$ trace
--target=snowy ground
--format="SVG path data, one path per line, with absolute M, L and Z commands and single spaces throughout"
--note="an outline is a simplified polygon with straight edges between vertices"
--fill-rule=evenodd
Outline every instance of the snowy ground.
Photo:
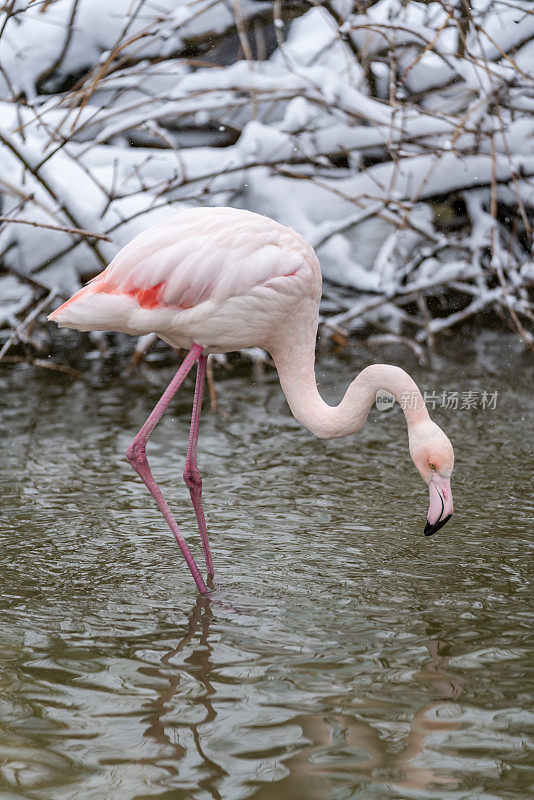
M 325 275 L 324 329 L 339 337 L 356 330 L 404 337 L 413 343 L 432 343 L 436 334 L 482 312 L 497 315 L 532 347 L 534 264 L 531 245 L 534 214 L 534 6 L 527 0 L 485 0 L 428 2 L 387 0 L 354 3 L 258 2 L 251 0 L 113 0 L 59 0 L 39 3 L 13 0 L 0 13 L 0 322 L 12 345 L 19 340 L 36 349 L 46 344 L 33 328 L 45 310 L 101 269 L 133 235 L 180 208 L 198 205 L 235 205 L 270 215 L 300 231 L 317 249 Z

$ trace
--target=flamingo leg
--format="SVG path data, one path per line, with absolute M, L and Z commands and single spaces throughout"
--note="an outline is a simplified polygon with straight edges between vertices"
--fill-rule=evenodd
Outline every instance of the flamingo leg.
M 199 592 L 204 595 L 208 594 L 208 590 L 186 542 L 158 485 L 152 475 L 146 455 L 146 447 L 149 437 L 185 378 L 197 360 L 201 357 L 203 350 L 202 346 L 194 344 L 152 412 L 127 450 L 127 459 L 139 475 L 147 487 L 168 524 L 176 540 L 192 574 Z
M 188 486 L 198 525 L 205 557 L 208 576 L 214 576 L 214 569 L 201 497 L 202 489 L 202 478 L 197 466 L 197 446 L 199 430 L 200 417 L 206 373 L 207 356 L 201 354 L 197 363 L 197 374 L 188 447 L 183 475 L 185 482 Z

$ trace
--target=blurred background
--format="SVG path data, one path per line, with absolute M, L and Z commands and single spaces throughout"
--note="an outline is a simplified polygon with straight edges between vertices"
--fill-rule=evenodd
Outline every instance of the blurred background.
M 189 205 L 235 205 L 271 216 L 303 234 L 317 250 L 324 273 L 323 334 L 342 344 L 350 333 L 401 339 L 423 359 L 422 348 L 469 320 L 513 331 L 532 348 L 534 264 L 532 257 L 534 146 L 534 10 L 529 2 L 490 0 L 288 2 L 241 0 L 178 2 L 71 0 L 28 2 L 5 2 L 0 29 L 0 328 L 3 356 L 33 358 L 54 353 L 51 328 L 39 325 L 42 314 L 103 268 L 134 234 Z
M 532 628 L 534 420 L 532 227 L 534 223 L 534 6 L 530 0 L 275 0 L 8 0 L 0 5 L 0 799 L 5 800 L 405 800 L 524 800 L 532 796 L 533 666 Z M 181 356 L 150 334 L 138 340 L 116 333 L 81 334 L 46 323 L 46 314 L 105 266 L 134 235 L 182 209 L 201 205 L 231 205 L 267 214 L 302 233 L 317 250 L 324 276 L 316 375 L 324 399 L 335 404 L 360 369 L 379 360 L 408 369 L 425 394 L 431 414 L 455 444 L 454 517 L 435 537 L 423 537 L 429 494 L 410 461 L 402 410 L 373 408 L 358 437 L 320 442 L 293 420 L 267 354 L 257 349 L 209 360 L 210 388 L 201 425 L 198 457 L 217 582 L 211 600 L 200 599 L 170 533 L 124 453 L 169 381 Z M 150 439 L 149 462 L 200 565 L 202 552 L 187 489 L 181 480 L 195 380 L 191 375 Z

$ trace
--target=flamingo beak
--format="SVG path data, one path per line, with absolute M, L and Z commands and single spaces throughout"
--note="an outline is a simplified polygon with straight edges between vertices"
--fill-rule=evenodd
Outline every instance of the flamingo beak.
M 430 504 L 426 525 L 424 531 L 425 536 L 429 536 L 433 534 L 443 527 L 449 520 L 453 513 L 453 501 L 449 478 L 443 478 L 434 472 L 429 484 Z

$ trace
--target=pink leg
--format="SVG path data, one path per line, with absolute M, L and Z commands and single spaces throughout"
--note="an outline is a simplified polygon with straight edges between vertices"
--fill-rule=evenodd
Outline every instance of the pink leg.
M 201 497 L 202 487 L 202 478 L 197 466 L 197 445 L 202 401 L 206 370 L 207 356 L 201 355 L 198 360 L 197 369 L 197 375 L 188 447 L 183 476 L 189 489 L 199 529 L 204 552 L 208 576 L 214 576 L 214 571 Z
M 182 383 L 186 376 L 203 352 L 203 346 L 194 344 L 174 377 L 137 435 L 128 448 L 127 457 L 131 465 L 137 472 L 154 498 L 173 534 L 189 567 L 199 591 L 203 595 L 208 594 L 208 590 L 184 538 L 151 472 L 146 455 L 146 445 L 150 435 Z

